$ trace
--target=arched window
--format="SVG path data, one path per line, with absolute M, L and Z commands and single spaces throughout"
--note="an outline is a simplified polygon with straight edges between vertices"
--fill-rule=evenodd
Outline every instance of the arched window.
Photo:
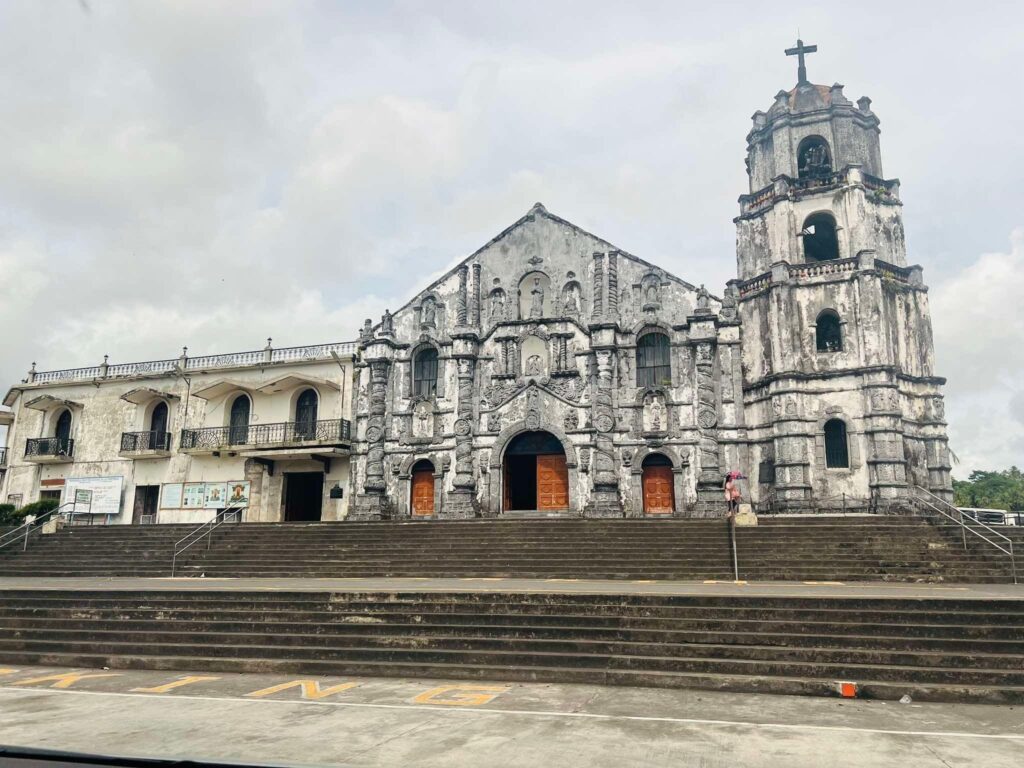
M 166 403 L 161 401 L 156 404 L 150 416 L 150 431 L 154 433 L 166 433 L 168 424 L 168 407 Z
M 826 464 L 827 468 L 849 468 L 849 454 L 846 423 L 839 419 L 834 418 L 825 423 L 824 430 Z
M 799 146 L 798 153 L 798 175 L 800 179 L 811 178 L 818 178 L 830 175 L 832 171 L 832 163 L 830 150 L 826 140 L 818 136 L 812 136 L 804 139 Z
M 249 398 L 245 395 L 239 395 L 233 402 L 231 407 L 230 414 L 229 444 L 244 444 L 248 442 L 248 438 L 251 404 Z
M 818 352 L 837 352 L 843 349 L 841 323 L 839 315 L 833 310 L 824 310 L 818 317 L 816 323 L 816 347 Z
M 169 450 L 168 420 L 169 414 L 167 403 L 160 401 L 154 407 L 150 416 L 148 440 L 149 439 L 148 447 L 157 450 Z
M 54 432 L 54 436 L 59 441 L 65 442 L 70 439 L 72 424 L 72 416 L 70 410 L 65 409 L 60 413 L 55 422 Z
M 295 424 L 296 435 L 301 439 L 311 439 L 315 436 L 318 413 L 318 395 L 315 389 L 308 388 L 301 393 L 296 401 Z
M 822 212 L 811 215 L 806 219 L 801 233 L 805 258 L 806 262 L 816 262 L 840 258 L 836 224 L 835 220 L 830 214 Z
M 637 387 L 671 386 L 670 346 L 668 336 L 662 333 L 655 332 L 643 335 L 638 341 L 636 355 Z
M 422 350 L 415 356 L 413 368 L 413 392 L 415 396 L 424 397 L 433 397 L 437 389 L 438 365 L 438 354 L 435 348 L 427 348 Z

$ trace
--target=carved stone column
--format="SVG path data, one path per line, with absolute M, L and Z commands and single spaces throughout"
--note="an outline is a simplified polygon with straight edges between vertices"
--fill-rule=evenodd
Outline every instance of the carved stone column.
M 481 322 L 481 266 L 478 262 L 472 265 L 473 279 L 473 287 L 471 297 L 471 317 L 470 322 L 475 327 L 479 327 Z
M 603 289 L 604 285 L 603 270 L 603 254 L 596 251 L 593 255 L 594 262 L 593 285 L 592 316 L 594 322 L 600 322 L 603 316 Z
M 365 439 L 367 446 L 365 479 L 363 486 L 363 492 L 357 495 L 351 515 L 352 519 L 361 520 L 383 519 L 389 516 L 390 510 L 386 493 L 386 482 L 384 474 L 384 449 L 387 402 L 386 398 L 390 361 L 386 359 L 377 359 L 369 361 L 370 373 L 370 385 L 368 415 Z
M 612 396 L 613 354 L 612 349 L 600 349 L 595 352 L 597 372 L 593 385 L 592 418 L 596 432 L 592 479 L 593 483 L 590 501 L 586 509 L 587 517 L 621 517 L 623 513 L 618 491 L 618 479 L 612 435 L 616 423 Z
M 617 262 L 618 252 L 612 250 L 608 255 L 608 316 L 610 321 L 614 322 L 618 320 L 618 281 Z
M 454 427 L 456 444 L 455 449 L 455 472 L 452 491 L 445 507 L 444 516 L 455 518 L 471 518 L 476 516 L 477 504 L 475 495 L 476 485 L 473 468 L 473 444 L 474 428 L 473 399 L 476 359 L 467 357 L 457 359 L 458 378 L 457 418 Z
M 696 408 L 696 419 L 699 432 L 699 473 L 697 486 L 698 506 L 698 514 L 712 514 L 725 504 L 722 489 L 722 477 L 717 430 L 718 420 L 717 398 L 715 385 L 714 368 L 716 344 L 711 340 L 699 342 L 696 346 L 695 363 L 695 375 L 697 387 Z
M 467 322 L 467 293 L 468 267 L 463 264 L 459 269 L 459 285 L 457 297 L 456 313 L 457 315 L 456 321 L 458 326 L 465 326 Z

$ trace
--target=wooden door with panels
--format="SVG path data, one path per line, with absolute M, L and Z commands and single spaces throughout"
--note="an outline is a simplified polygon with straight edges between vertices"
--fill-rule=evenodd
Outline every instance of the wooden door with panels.
M 674 511 L 674 476 L 673 469 L 668 459 L 658 454 L 654 454 L 644 461 L 642 472 L 642 492 L 644 513 L 650 515 L 671 515 Z
M 411 483 L 411 510 L 414 517 L 432 516 L 435 512 L 435 497 L 434 492 L 435 488 L 434 467 L 430 462 L 424 460 L 419 462 L 413 467 Z
M 563 510 L 569 507 L 569 499 L 568 478 L 566 456 L 562 455 L 540 455 L 536 457 L 537 467 L 537 510 Z

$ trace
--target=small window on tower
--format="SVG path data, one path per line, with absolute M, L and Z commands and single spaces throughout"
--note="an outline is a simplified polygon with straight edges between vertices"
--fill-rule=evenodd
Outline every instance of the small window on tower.
M 836 224 L 835 220 L 830 214 L 822 212 L 811 215 L 806 219 L 801 234 L 806 262 L 817 262 L 836 259 L 840 258 Z
M 840 419 L 833 418 L 826 422 L 824 426 L 824 433 L 826 464 L 827 468 L 849 468 L 849 455 L 846 424 Z
M 826 177 L 832 174 L 832 162 L 828 144 L 822 137 L 813 136 L 802 140 L 798 150 L 798 175 L 800 179 L 812 179 Z
M 818 352 L 835 352 L 842 351 L 842 329 L 839 315 L 834 310 L 825 310 L 818 317 L 816 323 L 816 347 Z

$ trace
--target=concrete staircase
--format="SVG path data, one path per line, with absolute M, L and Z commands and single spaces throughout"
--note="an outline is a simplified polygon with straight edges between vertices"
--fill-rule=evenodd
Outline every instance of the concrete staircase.
M 436 522 L 227 524 L 214 531 L 209 550 L 201 542 L 179 558 L 177 575 L 236 577 L 489 577 L 631 579 L 733 579 L 733 566 L 727 524 L 721 520 L 645 520 L 519 519 Z M 884 516 L 765 518 L 760 526 L 736 530 L 740 578 L 752 580 L 884 580 L 984 582 L 1009 581 L 1008 559 L 977 541 L 965 553 L 955 530 L 912 518 Z M 194 527 L 173 525 L 119 526 L 70 527 L 49 536 L 36 536 L 25 553 L 17 546 L 0 551 L 0 576 L 168 576 L 174 543 Z
M 835 695 L 836 681 L 855 681 L 862 696 L 893 699 L 908 693 L 917 700 L 1024 702 L 1024 599 L 860 599 L 844 597 L 740 597 L 630 594 L 426 592 L 82 591 L 0 591 L 0 663 L 93 667 L 265 672 L 311 675 L 363 675 L 523 681 L 549 681 L 825 695 Z

